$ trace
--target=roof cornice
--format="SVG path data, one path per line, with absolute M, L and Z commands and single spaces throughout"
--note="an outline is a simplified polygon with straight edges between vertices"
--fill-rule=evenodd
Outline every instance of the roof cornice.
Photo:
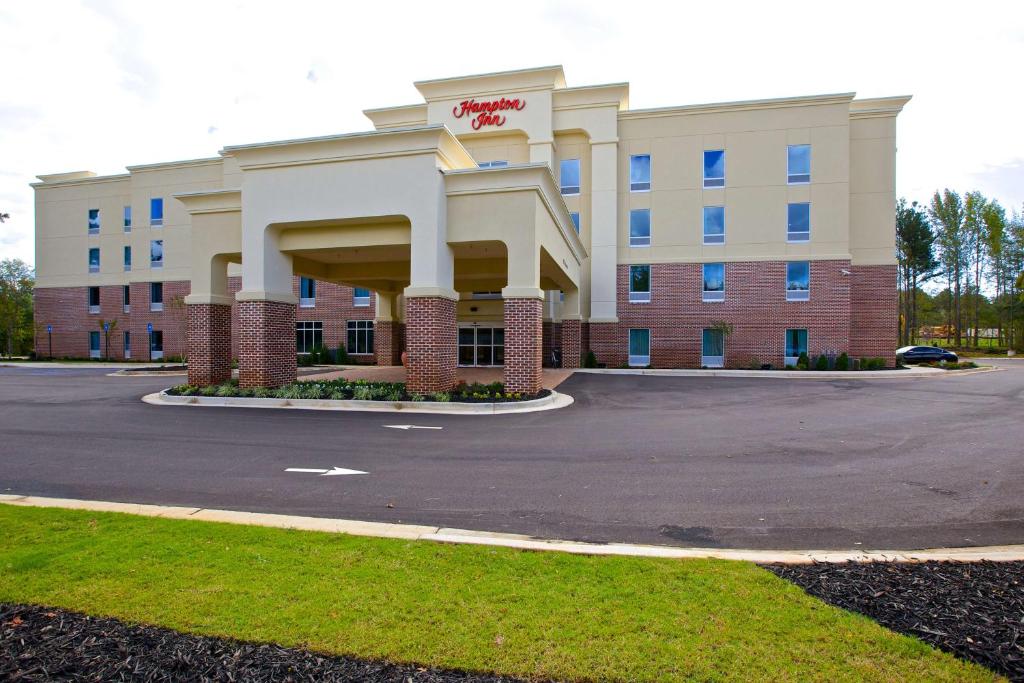
M 853 100 L 855 93 L 846 93 L 817 95 L 717 103 L 701 104 L 623 111 L 618 114 L 620 119 L 637 119 L 744 111 L 812 106 L 822 106 L 848 104 Z

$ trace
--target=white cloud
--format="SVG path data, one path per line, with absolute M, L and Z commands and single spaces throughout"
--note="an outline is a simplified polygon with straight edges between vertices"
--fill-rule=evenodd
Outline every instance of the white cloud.
M 495 11 L 477 2 L 448 2 L 441 13 L 433 3 L 231 2 L 184 0 L 169 6 L 119 1 L 20 3 L 0 7 L 0 64 L 4 64 L 0 118 L 0 209 L 13 217 L 0 228 L 0 255 L 32 260 L 33 198 L 29 184 L 36 174 L 88 169 L 101 173 L 121 173 L 126 165 L 214 155 L 223 145 L 368 129 L 362 108 L 417 102 L 412 80 L 563 63 L 570 86 L 629 80 L 633 108 L 856 90 L 860 96 L 914 94 L 899 123 L 898 192 L 922 200 L 939 186 L 982 190 L 1014 208 L 1024 204 L 1024 138 L 1018 123 L 1024 95 L 1013 79 L 1024 58 L 1024 5 L 1018 2 L 989 2 L 968 7 L 962 2 L 901 3 L 869 1 L 843 5 L 817 2 L 762 3 L 520 2 Z

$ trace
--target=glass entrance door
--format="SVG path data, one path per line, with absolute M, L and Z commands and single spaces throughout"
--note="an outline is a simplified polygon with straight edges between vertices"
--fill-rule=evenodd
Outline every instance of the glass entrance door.
M 458 365 L 466 367 L 483 367 L 502 366 L 504 358 L 504 329 L 500 327 L 477 325 L 477 326 L 461 326 L 458 331 Z

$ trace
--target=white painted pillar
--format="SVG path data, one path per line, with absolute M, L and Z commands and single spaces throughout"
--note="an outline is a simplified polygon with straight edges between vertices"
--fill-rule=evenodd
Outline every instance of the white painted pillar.
M 591 275 L 590 311 L 589 318 L 591 322 L 617 322 L 616 295 L 617 235 L 617 165 L 618 161 L 617 140 L 605 141 L 591 140 L 591 248 L 590 253 Z

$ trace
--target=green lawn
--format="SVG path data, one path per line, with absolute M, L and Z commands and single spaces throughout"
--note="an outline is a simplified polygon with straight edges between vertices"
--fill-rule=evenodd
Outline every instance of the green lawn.
M 126 515 L 0 505 L 0 601 L 45 604 L 204 634 L 306 647 L 320 651 L 517 675 L 574 679 L 663 680 L 994 680 L 993 674 L 878 626 L 867 619 L 828 606 L 753 564 L 713 560 L 664 560 L 581 556 L 372 538 Z

